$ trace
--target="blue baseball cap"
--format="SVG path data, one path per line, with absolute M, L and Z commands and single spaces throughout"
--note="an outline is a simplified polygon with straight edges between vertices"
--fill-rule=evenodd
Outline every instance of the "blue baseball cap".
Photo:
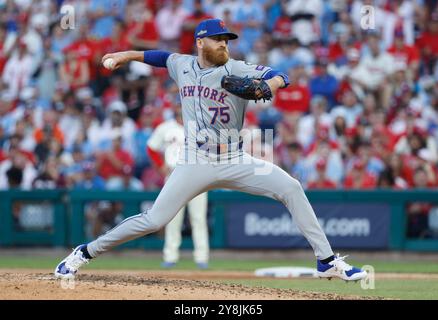
M 238 38 L 238 35 L 231 32 L 226 28 L 225 24 L 222 20 L 218 19 L 207 19 L 199 23 L 195 31 L 195 39 L 220 35 L 227 35 L 231 41 Z

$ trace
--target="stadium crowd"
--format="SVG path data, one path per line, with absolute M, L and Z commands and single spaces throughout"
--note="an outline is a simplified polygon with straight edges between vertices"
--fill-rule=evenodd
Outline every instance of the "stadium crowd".
M 426 0 L 280 0 L 183 0 L 0 0 L 0 189 L 19 188 L 74 188 L 154 190 L 162 186 L 165 179 L 146 153 L 147 140 L 156 126 L 172 116 L 172 111 L 179 106 L 179 91 L 165 70 L 134 62 L 114 72 L 104 69 L 99 61 L 106 52 L 159 49 L 190 54 L 194 52 L 193 32 L 198 22 L 209 17 L 222 18 L 230 30 L 240 34 L 239 40 L 230 42 L 231 57 L 259 65 L 267 65 L 290 74 L 291 85 L 280 91 L 273 101 L 250 103 L 245 122 L 245 128 L 274 129 L 273 161 L 302 182 L 304 188 L 347 189 L 393 188 L 398 189 L 438 187 L 438 0 Z M 374 29 L 363 29 L 363 5 L 373 5 Z M 74 8 L 74 19 L 69 16 L 68 4 Z

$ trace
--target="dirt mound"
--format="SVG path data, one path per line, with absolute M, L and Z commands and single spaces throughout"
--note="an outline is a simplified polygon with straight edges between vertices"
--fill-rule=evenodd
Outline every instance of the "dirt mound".
M 363 297 L 345 296 L 329 293 L 305 292 L 287 289 L 276 289 L 260 287 L 249 287 L 241 285 L 220 283 L 215 281 L 221 279 L 246 279 L 255 277 L 250 272 L 211 272 L 207 271 L 197 272 L 173 271 L 128 272 L 88 271 L 82 272 L 75 281 L 61 281 L 54 278 L 50 270 L 0 270 L 0 299 L 40 299 L 44 300 L 81 299 L 88 299 L 121 300 L 125 299 L 148 300 L 284 300 L 301 300 L 318 299 L 322 300 L 357 299 L 367 299 Z

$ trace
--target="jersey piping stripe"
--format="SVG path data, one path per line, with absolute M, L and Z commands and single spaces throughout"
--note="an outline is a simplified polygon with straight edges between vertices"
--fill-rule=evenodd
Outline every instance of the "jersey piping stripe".
M 228 75 L 230 75 L 230 73 L 226 65 L 224 65 L 225 70 L 226 70 Z
M 127 218 L 121 222 L 113 228 L 104 233 L 101 237 L 114 230 L 126 222 L 132 219 L 139 217 L 140 217 L 145 213 L 141 213 L 136 215 L 135 215 Z M 147 213 L 147 210 L 146 211 Z
M 198 132 L 201 130 L 200 125 L 198 121 L 197 113 L 196 108 L 196 99 L 194 99 L 194 104 L 195 118 L 197 125 L 197 131 L 195 137 L 196 140 L 197 138 Z M 193 59 L 192 64 L 192 68 L 195 74 L 196 79 L 197 77 L 197 73 L 194 67 L 194 63 L 195 59 Z
M 262 74 L 261 78 L 263 78 L 268 72 L 272 70 L 273 69 L 269 68 Z
M 201 93 L 199 96 L 199 106 L 201 113 L 201 117 L 206 131 L 208 132 L 208 131 L 204 118 L 204 112 L 205 112 L 202 107 L 201 102 Z M 202 86 L 202 78 L 207 75 L 213 72 L 215 70 L 213 70 L 200 76 L 200 84 L 198 85 Z M 220 134 L 220 131 L 216 128 L 213 126 L 210 127 L 217 133 L 215 134 Z

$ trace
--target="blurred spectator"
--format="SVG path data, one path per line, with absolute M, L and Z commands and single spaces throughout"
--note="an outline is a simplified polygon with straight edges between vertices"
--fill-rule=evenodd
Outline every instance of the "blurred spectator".
M 298 126 L 298 140 L 304 148 L 307 148 L 310 144 L 315 135 L 316 129 L 319 125 L 330 127 L 331 123 L 331 116 L 327 112 L 327 100 L 322 96 L 315 96 L 311 98 L 310 107 L 310 114 L 306 115 L 299 119 Z
M 344 183 L 344 188 L 349 189 L 371 189 L 377 187 L 377 181 L 376 177 L 368 172 L 366 168 L 366 164 L 362 159 L 358 159 L 353 162 L 351 171 L 347 173 Z
M 379 99 L 379 104 L 386 109 L 389 107 L 390 95 L 390 87 L 387 85 L 394 70 L 394 60 L 392 56 L 386 52 L 382 51 L 380 47 L 380 37 L 378 33 L 372 32 L 368 36 L 367 42 L 369 53 L 364 56 L 360 63 L 359 68 L 352 76 L 356 83 L 360 84 L 364 90 L 369 91 L 376 95 Z
M 4 68 L 2 78 L 3 84 L 7 89 L 9 94 L 14 98 L 16 98 L 21 90 L 28 85 L 35 67 L 34 62 L 31 55 L 29 54 L 27 45 L 22 38 L 17 43 L 17 48 L 7 62 Z
M 69 89 L 74 91 L 80 88 L 86 87 L 90 80 L 90 71 L 87 60 L 83 58 L 76 56 L 75 52 L 70 50 L 68 48 L 64 49 L 65 59 L 63 63 L 59 67 L 59 76 L 60 80 L 65 87 Z
M 128 0 L 90 0 L 88 9 L 87 11 L 90 25 L 93 25 L 91 32 L 92 35 L 98 38 L 104 38 L 108 37 L 112 34 L 113 30 L 115 24 L 117 19 L 124 19 L 125 11 Z
M 342 98 L 342 105 L 337 106 L 331 110 L 330 114 L 332 117 L 332 119 L 336 119 L 336 117 L 341 117 L 345 119 L 347 127 L 354 127 L 356 124 L 358 119 L 361 115 L 363 111 L 363 107 L 359 104 L 356 96 L 353 91 L 345 91 Z
M 126 165 L 133 166 L 133 160 L 131 156 L 127 151 L 122 148 L 122 136 L 120 132 L 113 135 L 112 146 L 110 150 L 97 153 L 96 166 L 99 173 L 105 180 L 107 180 L 112 177 L 123 176 L 123 167 Z
M 105 189 L 106 184 L 103 178 L 97 174 L 95 164 L 91 161 L 87 161 L 82 163 L 81 167 L 80 176 L 75 180 L 73 184 L 73 188 L 78 189 L 84 189 L 101 190 Z
M 419 36 L 416 41 L 416 45 L 420 50 L 422 61 L 423 67 L 426 74 L 432 74 L 433 66 L 436 62 L 438 54 L 438 10 L 430 14 L 430 19 L 427 20 L 427 27 Z
M 147 50 L 154 49 L 158 48 L 159 36 L 158 31 L 156 27 L 154 15 L 152 11 L 144 6 L 145 5 L 144 1 L 135 1 L 129 8 L 130 10 L 127 14 L 128 16 L 126 21 L 127 25 L 126 31 L 129 43 L 133 50 Z
M 287 12 L 293 22 L 292 31 L 293 29 L 293 35 L 299 39 L 302 44 L 307 45 L 312 42 L 318 39 L 319 33 L 318 22 L 323 12 L 323 0 L 289 0 L 287 7 Z
M 419 156 L 419 152 L 424 149 L 428 154 L 428 158 L 432 163 L 436 163 L 438 159 L 437 147 L 436 142 L 433 138 L 426 136 L 425 133 L 418 129 L 411 133 L 401 138 L 397 143 L 394 151 L 400 154 L 414 156 Z
M 284 41 L 288 39 L 292 38 L 292 20 L 289 16 L 287 12 L 287 1 L 280 1 L 280 15 L 275 21 L 272 32 L 273 39 L 280 42 Z
M 0 190 L 9 189 L 9 178 L 13 178 L 12 183 L 18 187 L 18 182 L 22 181 L 18 188 L 28 190 L 32 188 L 32 183 L 37 175 L 37 172 L 33 165 L 19 150 L 14 149 L 9 151 L 8 158 L 0 163 Z M 14 168 L 8 175 L 7 173 L 10 168 Z M 21 180 L 20 175 L 17 171 L 21 171 Z
M 58 160 L 54 157 L 49 157 L 45 162 L 39 175 L 35 179 L 32 184 L 32 189 L 52 189 L 61 188 L 65 187 L 65 182 L 64 177 L 60 174 Z
M 174 51 L 178 51 L 179 45 L 179 40 L 181 35 L 183 24 L 189 13 L 185 10 L 181 4 L 181 0 L 169 0 L 167 5 L 159 10 L 156 17 L 156 23 L 157 27 L 160 37 L 161 42 L 159 47 L 163 50 Z
M 298 65 L 294 68 L 291 68 L 289 74 L 290 85 L 284 90 L 280 90 L 276 96 L 275 96 L 273 104 L 277 109 L 285 114 L 285 117 L 288 114 L 294 114 L 293 117 L 299 117 L 308 112 L 309 111 L 310 97 L 310 91 L 307 82 L 304 66 L 302 65 Z
M 21 188 L 23 177 L 23 172 L 20 168 L 14 167 L 10 167 L 6 172 L 7 182 L 6 189 L 12 189 L 12 190 Z
M 65 104 L 59 106 L 58 113 L 58 121 L 60 130 L 64 133 L 63 145 L 67 149 L 71 147 L 75 141 L 79 133 L 82 129 L 80 110 L 73 96 L 72 95 L 70 100 L 65 99 Z
M 195 43 L 194 32 L 198 24 L 203 20 L 208 19 L 212 19 L 213 17 L 205 12 L 204 12 L 201 0 L 194 0 L 194 10 L 192 14 L 186 17 L 183 23 L 182 29 L 182 33 L 180 39 L 180 52 L 183 54 L 193 54 L 194 52 Z
M 287 145 L 287 157 L 282 165 L 287 172 L 292 176 L 301 182 L 304 187 L 307 185 L 309 170 L 304 157 L 302 148 L 299 144 L 295 142 L 296 143 L 291 143 Z
M 394 188 L 395 184 L 395 179 L 393 173 L 390 169 L 385 169 L 379 174 L 377 183 L 377 187 L 379 188 L 386 189 L 390 189 Z
M 238 45 L 241 53 L 246 54 L 251 51 L 254 43 L 261 37 L 263 30 L 263 24 L 265 17 L 265 13 L 262 6 L 258 1 L 254 0 L 242 0 L 236 12 L 234 19 L 235 24 L 237 25 L 240 31 L 239 41 Z
M 34 136 L 36 143 L 41 143 L 43 140 L 52 139 L 56 140 L 59 144 L 63 145 L 64 141 L 64 134 L 59 125 L 58 116 L 56 112 L 52 110 L 48 110 L 44 112 L 42 126 L 36 129 L 34 133 Z
M 213 4 L 212 13 L 215 18 L 220 19 L 225 21 L 226 20 L 225 16 L 229 13 L 229 16 L 234 18 L 240 5 L 240 1 L 238 0 L 224 0 L 222 1 L 213 1 Z M 230 25 L 226 23 L 227 27 Z
M 315 179 L 309 182 L 307 188 L 310 189 L 335 189 L 336 187 L 336 183 L 331 180 L 326 176 L 326 172 L 327 162 L 324 158 L 320 158 L 316 163 L 316 167 L 317 175 Z
M 124 165 L 122 168 L 122 176 L 116 177 L 112 177 L 107 181 L 106 186 L 107 190 L 119 190 L 117 191 L 126 190 L 139 191 L 143 190 L 143 185 L 140 180 L 133 176 L 133 170 L 130 165 Z
M 71 45 L 73 43 L 74 39 L 73 33 L 70 31 L 62 29 L 62 27 L 58 24 L 54 24 L 52 31 L 52 35 L 50 43 L 51 47 L 50 46 L 50 51 L 53 57 L 57 63 L 63 62 L 64 58 L 64 49 Z
M 3 71 L 6 64 L 10 56 L 10 48 L 8 48 L 6 44 L 8 43 L 6 42 L 7 36 L 7 31 L 6 26 L 2 23 L 0 23 L 0 75 L 3 74 Z
M 141 177 L 142 173 L 145 168 L 150 166 L 150 160 L 148 155 L 146 151 L 147 149 L 147 143 L 153 131 L 153 124 L 156 112 L 154 110 L 152 106 L 147 105 L 143 107 L 142 111 L 138 120 L 138 125 L 133 137 L 134 143 L 134 153 L 133 155 L 135 163 L 135 177 Z
M 414 202 L 407 205 L 407 215 L 408 213 L 407 222 L 407 238 L 426 238 L 430 237 L 430 233 L 428 229 L 429 224 L 428 221 L 428 216 L 433 206 L 431 203 L 421 202 Z M 419 189 L 424 189 L 434 187 L 429 181 L 427 172 L 423 168 L 419 168 L 415 170 L 414 177 L 414 188 Z
M 316 65 L 315 74 L 310 80 L 309 85 L 312 95 L 319 95 L 323 96 L 327 99 L 329 110 L 336 105 L 336 93 L 339 87 L 339 83 L 337 79 L 333 76 L 328 73 L 328 62 L 324 57 L 318 61 Z
M 100 132 L 95 132 L 93 137 L 98 145 L 99 149 L 104 150 L 108 149 L 110 146 L 114 137 L 120 134 L 123 140 L 123 144 L 127 151 L 132 154 L 134 149 L 133 144 L 133 137 L 135 130 L 135 124 L 133 120 L 127 116 L 127 108 L 125 103 L 121 101 L 113 101 L 108 107 L 108 112 L 109 117 L 104 120 L 101 126 L 97 130 Z M 90 132 L 90 137 L 92 137 Z
M 118 202 L 102 201 L 98 201 L 100 202 L 90 204 L 86 209 L 87 227 L 87 236 L 93 238 L 97 237 L 113 228 L 123 220 L 122 209 L 122 204 Z
M 280 47 L 272 50 L 268 56 L 268 62 L 271 67 L 283 72 L 288 73 L 288 70 L 300 64 L 304 64 L 307 68 L 313 61 L 313 54 L 309 50 L 304 47 L 299 46 L 301 45 L 297 38 L 293 38 L 291 39 L 287 39 L 280 43 Z
M 107 53 L 111 53 L 130 50 L 131 48 L 131 44 L 128 39 L 128 34 L 125 33 L 126 27 L 122 20 L 114 20 L 113 30 L 111 35 L 100 40 L 98 44 L 98 48 L 96 50 L 96 61 L 102 57 Z M 110 85 L 110 80 L 108 79 L 112 76 L 122 76 L 126 73 L 125 68 L 121 68 L 117 70 L 113 71 L 109 70 L 104 67 L 99 62 L 99 67 L 97 68 L 97 72 L 96 85 L 98 89 L 97 95 L 101 95 Z
M 396 30 L 394 36 L 394 42 L 392 46 L 387 50 L 393 57 L 396 65 L 398 63 L 407 67 L 409 72 L 409 78 L 412 79 L 416 78 L 418 70 L 420 66 L 420 55 L 418 50 L 416 47 L 405 44 L 404 39 L 404 33 L 400 30 Z

